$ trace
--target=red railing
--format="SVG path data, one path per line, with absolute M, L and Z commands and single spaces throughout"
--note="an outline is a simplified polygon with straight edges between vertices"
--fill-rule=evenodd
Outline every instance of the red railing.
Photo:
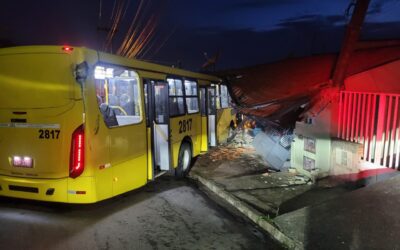
M 400 139 L 399 131 L 400 129 L 399 101 L 400 95 L 396 94 L 359 92 L 349 91 L 341 91 L 340 95 L 338 125 L 338 138 L 349 141 L 360 143 L 364 144 L 364 160 L 371 162 L 377 165 L 396 168 L 399 167 Z

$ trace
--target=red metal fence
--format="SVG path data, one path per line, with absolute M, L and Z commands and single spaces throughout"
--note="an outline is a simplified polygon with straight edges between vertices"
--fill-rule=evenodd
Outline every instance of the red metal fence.
M 338 137 L 345 140 L 364 144 L 364 160 L 371 162 L 377 165 L 395 168 L 399 167 L 400 138 L 399 131 L 400 127 L 399 102 L 400 95 L 396 94 L 359 92 L 349 91 L 341 91 L 340 95 L 338 125 Z

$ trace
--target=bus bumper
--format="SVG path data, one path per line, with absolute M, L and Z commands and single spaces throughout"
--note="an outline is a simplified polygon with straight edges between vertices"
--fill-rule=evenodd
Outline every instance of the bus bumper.
M 81 177 L 74 179 L 70 178 L 52 179 L 41 179 L 23 178 L 4 176 L 0 176 L 0 195 L 3 196 L 19 198 L 52 202 L 73 203 L 93 203 L 97 201 L 96 196 L 94 178 L 92 177 Z

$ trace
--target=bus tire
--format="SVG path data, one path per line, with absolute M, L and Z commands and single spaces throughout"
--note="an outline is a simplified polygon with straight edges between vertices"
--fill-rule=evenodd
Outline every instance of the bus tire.
M 189 173 L 191 165 L 192 159 L 192 152 L 190 144 L 186 142 L 185 142 L 181 145 L 178 157 L 178 167 L 176 168 L 175 175 L 178 178 L 183 178 Z

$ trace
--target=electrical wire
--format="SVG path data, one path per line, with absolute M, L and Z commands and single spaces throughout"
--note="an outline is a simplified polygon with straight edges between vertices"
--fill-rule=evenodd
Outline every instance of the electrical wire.
M 129 58 L 134 58 L 146 42 L 147 42 L 149 38 L 153 33 L 155 29 L 156 23 L 155 15 L 152 15 L 150 19 L 146 24 L 145 26 L 139 34 L 135 41 L 131 47 L 128 51 L 125 56 Z
M 140 47 L 144 47 L 140 44 L 145 40 L 146 34 L 148 34 L 149 27 L 151 27 L 151 25 L 155 25 L 156 24 L 151 24 L 153 21 L 153 17 L 152 17 L 146 22 L 143 21 L 145 14 L 150 6 L 150 4 L 146 4 L 145 8 L 143 11 L 144 14 L 140 16 L 141 18 L 137 19 L 139 20 L 134 31 L 129 40 L 129 43 L 123 55 L 124 56 L 132 58 L 136 56 L 137 50 Z M 149 3 L 150 1 L 147 2 Z
M 121 45 L 117 51 L 117 54 L 122 55 L 124 55 L 129 48 L 134 36 L 136 35 L 136 28 L 134 31 L 134 28 L 136 25 L 141 13 L 142 13 L 142 9 L 145 1 L 143 0 L 141 0 L 135 14 L 127 33 Z M 149 2 L 151 1 L 146 1 Z
M 118 27 L 121 22 L 123 16 L 127 9 L 128 4 L 127 6 L 126 1 L 127 0 L 115 0 L 114 5 L 114 6 L 111 17 L 112 21 L 112 24 L 109 32 L 107 35 L 104 47 L 105 52 L 106 51 L 110 48 L 111 52 L 112 52 L 112 42 L 117 30 L 118 30 Z

